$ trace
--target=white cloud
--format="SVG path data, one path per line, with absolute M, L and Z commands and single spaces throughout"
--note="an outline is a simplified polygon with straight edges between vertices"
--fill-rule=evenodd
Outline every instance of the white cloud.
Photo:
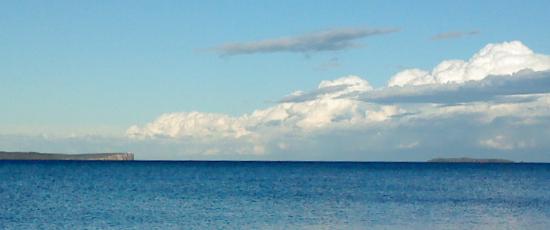
M 365 92 L 373 89 L 367 81 L 355 76 L 348 76 L 328 81 L 322 81 L 319 85 L 317 90 L 311 93 L 295 93 L 290 96 L 294 99 L 307 97 L 307 99 L 300 102 L 283 102 L 269 108 L 256 110 L 251 113 L 236 117 L 220 114 L 193 112 L 172 113 L 164 114 L 152 122 L 142 126 L 132 126 L 127 131 L 127 136 L 133 139 L 160 139 L 164 138 L 186 140 L 199 140 L 210 147 L 204 153 L 213 154 L 212 147 L 221 141 L 228 142 L 238 142 L 247 147 L 242 149 L 236 145 L 225 151 L 255 154 L 261 154 L 266 152 L 266 146 L 279 137 L 287 135 L 294 135 L 301 136 L 328 128 L 347 127 L 374 121 L 382 121 L 399 112 L 398 108 L 394 106 L 385 106 L 371 105 L 367 103 L 347 98 L 337 98 L 343 95 L 355 92 Z M 277 145 L 279 149 L 288 149 L 288 144 Z
M 442 62 L 438 65 L 430 72 L 418 69 L 411 69 L 402 71 L 391 78 L 388 84 L 390 87 L 397 86 L 435 84 L 452 83 L 462 83 L 471 80 L 480 80 L 490 75 L 508 75 L 513 74 L 521 70 L 528 69 L 535 71 L 542 71 L 550 69 L 550 56 L 535 53 L 530 49 L 519 41 L 507 42 L 487 45 L 473 56 L 467 61 L 459 60 L 447 60 Z
M 388 87 L 374 89 L 368 81 L 354 75 L 320 82 L 317 89 L 308 92 L 297 91 L 285 97 L 276 105 L 239 116 L 196 112 L 168 113 L 147 124 L 132 126 L 127 131 L 127 136 L 136 142 L 151 141 L 168 143 L 180 151 L 197 155 L 222 157 L 232 155 L 263 157 L 270 159 L 366 159 L 377 154 L 399 155 L 403 152 L 414 152 L 424 157 L 455 153 L 459 150 L 471 154 L 489 154 L 503 150 L 537 148 L 542 151 L 550 149 L 548 145 L 534 146 L 538 139 L 550 138 L 550 118 L 550 95 L 548 91 L 548 72 L 540 72 L 550 69 L 550 59 L 547 55 L 536 54 L 519 42 L 489 44 L 467 61 L 444 61 L 430 72 L 415 69 L 407 70 L 397 74 L 390 82 Z M 393 105 L 387 105 L 364 95 L 400 96 Z M 513 130 L 525 135 L 517 135 L 501 130 Z M 502 133 L 487 139 L 488 133 Z M 416 98 L 415 104 L 403 103 Z M 531 72 L 516 72 L 530 68 Z M 503 101 L 495 96 L 506 96 Z M 445 106 L 434 104 L 444 102 Z M 373 154 L 364 157 L 359 154 Z M 420 101 L 418 95 L 424 97 Z M 439 102 L 432 99 L 439 98 Z
M 306 93 L 302 91 L 297 91 L 279 101 L 280 103 L 289 102 L 301 102 L 323 98 L 336 98 L 352 94 L 358 94 L 370 91 L 374 88 L 368 83 L 368 81 L 357 76 L 352 75 L 343 77 L 333 80 L 325 80 L 321 82 L 316 90 Z
M 132 138 L 190 138 L 213 139 L 230 139 L 249 138 L 258 134 L 258 130 L 275 129 L 279 131 L 293 131 L 307 132 L 328 126 L 350 125 L 374 121 L 382 121 L 400 112 L 396 106 L 375 105 L 352 99 L 339 97 L 352 93 L 360 93 L 372 90 L 372 86 L 365 80 L 355 76 L 347 76 L 338 79 L 323 81 L 319 84 L 318 89 L 310 93 L 295 92 L 277 105 L 264 109 L 260 109 L 238 117 L 233 117 L 228 115 L 196 112 L 169 113 L 162 115 L 154 121 L 143 126 L 132 126 L 127 131 L 127 135 Z
M 142 128 L 135 126 L 130 127 L 127 132 L 127 135 L 132 138 L 162 137 L 177 138 L 185 137 L 208 138 L 213 138 L 213 139 L 230 137 L 237 138 L 248 134 L 241 120 L 222 114 L 205 113 L 195 112 L 170 113 L 162 115 L 154 121 Z

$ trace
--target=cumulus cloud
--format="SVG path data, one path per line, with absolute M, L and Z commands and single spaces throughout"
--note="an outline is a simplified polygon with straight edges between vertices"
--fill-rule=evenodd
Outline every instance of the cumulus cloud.
M 435 103 L 448 104 L 478 101 L 514 101 L 531 100 L 535 97 L 517 97 L 517 95 L 532 95 L 550 92 L 550 56 L 536 53 L 518 41 L 487 45 L 467 61 L 457 60 L 447 60 L 442 62 L 429 72 L 421 69 L 408 69 L 400 72 L 393 76 L 386 87 L 375 89 L 371 87 L 353 88 L 351 83 L 343 83 L 329 87 L 321 87 L 309 92 L 297 92 L 282 99 L 281 102 L 300 102 L 314 99 L 322 95 L 340 98 L 357 98 L 367 102 L 387 104 L 404 103 Z M 357 76 L 353 82 L 362 82 Z
M 180 113 L 174 113 L 164 114 L 143 128 L 139 128 L 135 126 L 130 127 L 127 132 L 127 135 L 133 138 L 161 137 L 176 138 L 182 137 L 215 138 L 233 137 L 238 138 L 247 134 L 247 132 L 243 126 L 239 118 L 234 118 L 227 115 L 220 114 L 193 112 L 184 112 Z
M 343 77 L 332 81 L 328 80 L 322 81 L 319 85 L 317 89 L 306 93 L 307 92 L 297 91 L 290 95 L 285 97 L 279 101 L 280 103 L 289 102 L 300 102 L 312 100 L 316 99 L 320 97 L 329 98 L 336 98 L 341 96 L 348 95 L 355 93 L 360 93 L 369 91 L 373 89 L 369 82 L 357 76 L 350 75 L 352 76 Z
M 247 152 L 261 154 L 270 144 L 280 149 L 287 149 L 289 145 L 283 139 L 275 144 L 279 138 L 292 136 L 295 140 L 314 133 L 321 132 L 334 128 L 345 129 L 354 125 L 367 123 L 371 121 L 382 121 L 388 119 L 393 115 L 400 112 L 395 106 L 381 106 L 368 104 L 357 100 L 337 98 L 351 92 L 361 92 L 373 90 L 367 81 L 356 76 L 348 76 L 334 80 L 322 81 L 319 85 L 317 90 L 308 94 L 298 93 L 289 96 L 288 102 L 282 102 L 269 108 L 256 110 L 251 113 L 236 117 L 226 115 L 195 112 L 187 113 L 171 113 L 162 115 L 151 123 L 141 126 L 132 126 L 127 131 L 127 136 L 133 139 L 170 139 L 193 140 L 208 143 L 209 149 L 219 142 L 239 142 L 241 145 L 226 147 L 225 151 L 234 152 Z M 301 102 L 289 102 L 292 100 L 301 100 Z M 206 148 L 204 152 L 213 153 Z
M 276 105 L 239 116 L 196 112 L 167 113 L 147 124 L 131 126 L 126 132 L 129 139 L 136 142 L 150 141 L 171 143 L 181 147 L 182 151 L 212 157 L 229 153 L 271 159 L 343 160 L 388 159 L 399 156 L 401 160 L 447 156 L 458 154 L 474 157 L 479 156 L 498 157 L 497 153 L 513 148 L 519 154 L 526 149 L 545 159 L 550 159 L 542 153 L 550 149 L 544 140 L 550 135 L 550 107 L 550 75 L 549 56 L 535 53 L 519 42 L 506 42 L 498 44 L 489 44 L 467 61 L 444 61 L 431 71 L 412 69 L 397 74 L 386 87 L 374 89 L 368 81 L 357 76 L 348 76 L 320 82 L 316 89 L 308 92 L 297 91 L 283 98 Z M 419 154 L 409 156 L 403 152 Z
M 463 37 L 470 36 L 478 35 L 480 32 L 476 30 L 472 31 L 453 31 L 441 33 L 435 35 L 430 39 L 435 40 L 443 40 L 454 39 Z
M 518 97 L 505 97 L 511 95 L 550 93 L 550 56 L 536 53 L 518 41 L 493 44 L 488 44 L 468 60 L 445 60 L 430 71 L 418 69 L 408 69 L 400 72 L 393 76 L 388 83 L 388 87 L 362 94 L 362 99 L 367 101 L 381 103 L 460 103 L 476 101 L 499 100 L 507 99 L 514 100 Z
M 337 28 L 328 30 L 296 36 L 292 36 L 279 38 L 248 42 L 229 43 L 213 48 L 217 52 L 222 56 L 228 56 L 248 54 L 259 53 L 288 52 L 307 53 L 340 50 L 356 47 L 359 45 L 354 41 L 365 37 L 386 34 L 396 32 L 399 30 L 385 28 L 381 29 L 359 28 Z
M 550 69 L 550 56 L 541 54 L 537 54 L 519 41 L 506 42 L 495 44 L 488 44 L 468 60 L 447 60 L 442 62 L 432 70 L 428 71 L 417 69 L 409 69 L 402 71 L 391 78 L 387 85 L 391 87 L 394 86 L 419 85 L 453 83 L 461 83 L 472 80 L 480 80 L 491 75 L 509 75 L 525 69 L 529 69 L 533 71 L 542 71 Z

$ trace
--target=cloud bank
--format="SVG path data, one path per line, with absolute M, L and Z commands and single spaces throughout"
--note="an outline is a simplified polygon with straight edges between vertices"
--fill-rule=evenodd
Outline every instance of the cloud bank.
M 352 75 L 320 82 L 314 90 L 295 92 L 283 97 L 277 104 L 239 116 L 193 111 L 166 113 L 148 123 L 133 125 L 127 129 L 125 138 L 74 137 L 68 138 L 26 137 L 0 136 L 0 145 L 7 149 L 33 149 L 37 146 L 51 146 L 43 151 L 79 152 L 77 146 L 87 146 L 96 151 L 133 151 L 139 159 L 216 159 L 287 160 L 383 160 L 412 161 L 425 160 L 436 157 L 477 157 L 504 158 L 520 161 L 550 161 L 550 72 L 550 56 L 535 53 L 519 41 L 487 44 L 468 60 L 446 60 L 429 71 L 417 69 L 404 70 L 393 76 L 386 87 L 375 88 L 365 79 Z
M 358 28 L 337 28 L 328 30 L 302 35 L 248 42 L 228 43 L 212 49 L 222 56 L 229 56 L 249 54 L 260 53 L 287 52 L 304 53 L 311 53 L 315 52 L 341 50 L 358 47 L 356 40 L 370 36 L 381 35 L 396 32 L 399 30 L 386 28 L 380 29 Z
M 226 156 L 240 156 L 244 158 L 300 160 L 414 160 L 443 156 L 501 157 L 522 160 L 550 160 L 549 152 L 550 124 L 550 56 L 535 53 L 519 41 L 513 41 L 487 45 L 468 60 L 445 60 L 430 71 L 415 69 L 404 70 L 393 76 L 386 87 L 374 89 L 365 79 L 353 75 L 320 82 L 316 89 L 309 91 L 297 91 L 282 98 L 276 105 L 239 116 L 196 112 L 184 112 L 163 114 L 149 124 L 132 126 L 127 131 L 128 138 L 135 141 L 159 141 L 177 143 L 187 146 L 183 151 L 194 155 L 222 158 Z

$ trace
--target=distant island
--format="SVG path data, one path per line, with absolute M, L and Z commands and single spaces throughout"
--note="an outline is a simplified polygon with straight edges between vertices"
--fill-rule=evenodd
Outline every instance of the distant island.
M 49 153 L 27 152 L 8 152 L 0 151 L 0 160 L 94 160 L 117 161 L 130 161 L 134 160 L 134 153 L 102 153 L 80 154 L 65 154 Z
M 514 163 L 513 161 L 504 159 L 476 158 L 461 157 L 459 158 L 435 158 L 428 161 L 428 162 L 437 163 Z

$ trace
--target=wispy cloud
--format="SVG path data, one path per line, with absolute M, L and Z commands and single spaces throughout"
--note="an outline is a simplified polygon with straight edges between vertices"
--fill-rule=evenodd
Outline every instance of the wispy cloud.
M 433 40 L 441 40 L 454 39 L 469 36 L 478 35 L 480 32 L 476 30 L 472 31 L 453 31 L 441 33 L 435 35 L 430 38 Z
M 323 63 L 316 67 L 317 70 L 324 71 L 337 68 L 340 67 L 340 63 L 338 58 L 335 57 Z
M 335 85 L 321 88 L 308 92 L 297 92 L 291 95 L 286 96 L 282 99 L 277 102 L 280 103 L 288 103 L 286 102 L 296 103 L 308 101 L 316 99 L 320 96 L 322 95 L 331 94 L 336 92 L 340 92 L 346 89 L 350 86 L 346 85 L 342 84 L 343 85 Z
M 399 31 L 399 29 L 391 28 L 337 28 L 295 36 L 291 36 L 278 38 L 247 42 L 227 43 L 212 49 L 222 56 L 228 56 L 261 53 L 286 52 L 305 53 L 340 50 L 352 48 L 360 46 L 355 41 L 359 39 L 371 36 L 386 34 Z

